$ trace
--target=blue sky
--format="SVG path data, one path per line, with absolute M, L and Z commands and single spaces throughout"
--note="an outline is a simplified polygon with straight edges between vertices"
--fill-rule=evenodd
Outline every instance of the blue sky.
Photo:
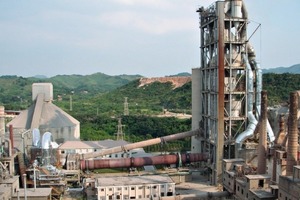
M 195 12 L 200 5 L 206 7 L 215 1 L 209 0 L 53 0 L 49 1 L 41 0 L 0 0 L 0 75 L 16 75 L 26 77 L 37 75 L 45 75 L 49 77 L 61 74 L 78 74 L 85 75 L 100 72 L 110 75 L 129 74 L 138 74 L 148 77 L 156 77 L 176 74 L 182 72 L 191 72 L 192 68 L 199 67 L 199 26 L 198 13 Z M 281 1 L 277 0 L 263 0 L 259 1 L 245 0 L 251 22 L 248 30 L 254 30 L 261 23 L 261 27 L 250 40 L 256 51 L 258 60 L 261 64 L 262 68 L 285 67 L 300 63 L 300 27 L 297 22 L 300 18 L 300 0 Z

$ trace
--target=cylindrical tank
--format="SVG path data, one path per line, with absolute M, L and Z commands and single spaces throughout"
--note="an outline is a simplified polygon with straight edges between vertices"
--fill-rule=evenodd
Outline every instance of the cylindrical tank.
M 231 1 L 231 16 L 234 18 L 240 18 L 244 17 L 242 15 L 242 1 L 240 0 L 234 0 L 236 1 Z
M 182 155 L 177 154 L 167 155 L 148 157 L 137 157 L 118 159 L 103 159 L 85 160 L 81 160 L 80 167 L 83 170 L 87 170 L 107 168 L 124 168 L 137 167 L 141 167 L 149 165 L 156 165 L 165 164 L 163 165 L 177 164 L 184 163 L 182 164 L 194 162 L 207 161 L 209 155 L 200 153 L 195 153 L 197 154 L 180 154 Z

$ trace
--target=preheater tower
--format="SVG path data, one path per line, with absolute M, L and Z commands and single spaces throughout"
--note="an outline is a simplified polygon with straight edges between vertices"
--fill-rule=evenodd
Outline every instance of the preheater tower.
M 206 9 L 202 7 L 197 10 L 200 17 L 200 36 L 201 40 L 200 51 L 200 68 L 193 69 L 193 119 L 192 123 L 193 129 L 199 127 L 203 134 L 201 136 L 192 138 L 192 152 L 208 152 L 210 156 L 209 166 L 211 170 L 211 182 L 215 185 L 222 182 L 222 160 L 225 158 L 235 158 L 235 138 L 247 128 L 247 119 L 248 111 L 255 114 L 252 104 L 249 106 L 248 101 L 252 101 L 255 97 L 256 87 L 247 88 L 247 69 L 250 69 L 251 73 L 257 69 L 247 67 L 248 58 L 247 29 L 248 18 L 246 9 L 243 1 L 239 0 L 232 1 L 228 0 L 225 1 L 218 1 Z M 247 99 L 249 94 L 252 99 Z M 194 83 L 199 84 L 197 87 Z

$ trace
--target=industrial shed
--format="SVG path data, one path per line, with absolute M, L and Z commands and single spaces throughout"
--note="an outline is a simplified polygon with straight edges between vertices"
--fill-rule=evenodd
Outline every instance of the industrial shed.
M 6 125 L 8 126 L 12 125 L 14 134 L 15 142 L 15 147 L 21 149 L 23 148 L 21 143 L 25 141 L 26 147 L 32 145 L 32 129 L 39 129 L 42 136 L 46 132 L 52 133 L 53 141 L 58 143 L 62 143 L 65 141 L 72 141 L 80 139 L 80 122 L 58 107 L 52 103 L 53 97 L 53 87 L 51 83 L 34 83 L 32 86 L 32 97 L 33 103 L 28 109 L 23 111 L 15 118 L 10 122 Z

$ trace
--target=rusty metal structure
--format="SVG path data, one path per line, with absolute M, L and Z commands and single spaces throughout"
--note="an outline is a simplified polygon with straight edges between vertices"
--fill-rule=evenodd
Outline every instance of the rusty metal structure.
M 199 154 L 174 154 L 157 156 L 149 157 L 136 157 L 117 159 L 103 159 L 81 160 L 80 163 L 80 169 L 83 170 L 89 170 L 107 168 L 124 168 L 141 167 L 149 165 L 162 165 L 160 164 L 167 165 L 176 164 L 181 167 L 181 164 L 188 164 L 194 162 L 207 161 L 207 155 L 198 153 Z
M 239 150 L 243 147 L 243 143 L 249 138 L 252 137 L 257 126 L 260 116 L 262 81 L 262 73 L 259 65 L 256 60 L 255 51 L 249 43 L 250 37 L 248 37 L 248 13 L 245 4 L 242 0 L 227 0 L 216 2 L 207 8 L 200 7 L 197 11 L 200 17 L 200 69 L 193 69 L 192 81 L 198 82 L 198 85 L 193 84 L 192 92 L 199 91 L 198 94 L 193 94 L 193 115 L 192 128 L 198 128 L 204 132 L 200 137 L 193 137 L 192 142 L 192 152 L 197 152 L 208 153 L 210 157 L 209 167 L 211 168 L 211 180 L 212 184 L 218 184 L 222 182 L 222 160 L 239 157 Z M 268 141 L 273 142 L 275 138 L 267 121 L 268 137 Z
M 69 170 L 73 170 L 82 169 L 86 162 L 91 162 L 95 165 L 94 163 L 100 162 L 104 163 L 106 161 L 87 161 L 85 160 L 100 158 L 106 155 L 109 155 L 115 153 L 122 152 L 126 152 L 133 149 L 140 148 L 157 144 L 163 144 L 167 142 L 193 136 L 200 134 L 200 130 L 195 130 L 169 135 L 163 137 L 151 139 L 139 142 L 127 144 L 128 145 L 119 146 L 111 148 L 105 149 L 99 152 L 94 152 L 82 154 L 69 154 L 66 161 L 65 168 Z M 118 159 L 114 161 L 109 161 L 115 165 L 121 167 L 125 167 L 131 164 L 125 164 L 134 161 L 134 158 L 128 160 L 124 159 Z M 183 154 L 183 158 L 191 158 L 198 161 L 206 161 L 207 157 L 205 153 L 197 154 L 189 156 Z M 170 164 L 171 161 L 173 165 L 178 161 L 179 158 L 176 159 L 172 156 L 165 156 L 161 158 L 166 161 L 158 164 Z M 155 162 L 156 158 L 143 158 L 144 161 L 137 159 L 135 160 L 136 164 L 132 163 L 132 166 L 136 165 L 141 166 L 137 163 L 143 162 L 147 159 L 150 160 L 144 164 L 151 164 L 151 162 Z M 174 159 L 177 161 L 172 161 Z M 101 164 L 96 164 L 99 165 Z

